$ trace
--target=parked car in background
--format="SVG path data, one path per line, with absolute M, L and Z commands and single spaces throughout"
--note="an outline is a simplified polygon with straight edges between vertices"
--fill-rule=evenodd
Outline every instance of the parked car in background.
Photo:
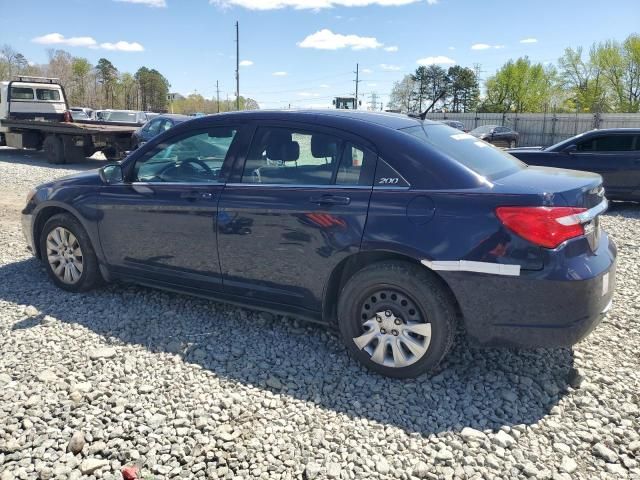
M 508 151 L 510 153 L 526 163 L 532 165 L 549 166 L 600 173 L 603 179 L 608 199 L 640 201 L 640 128 L 614 129 L 593 130 L 573 137 L 546 148 L 521 148 Z
M 469 134 L 494 145 L 501 147 L 515 148 L 517 145 L 519 134 L 511 129 L 510 127 L 494 125 L 483 125 L 485 126 L 480 126 L 470 131 Z
M 83 107 L 70 107 L 69 110 L 72 116 L 73 120 L 94 120 L 94 110 L 89 108 Z
M 462 122 L 453 120 L 441 120 L 440 123 L 444 124 L 456 129 L 466 132 L 468 131 Z
M 87 291 L 103 281 L 120 279 L 293 315 L 322 323 L 339 332 L 349 352 L 366 367 L 390 377 L 413 377 L 435 368 L 451 347 L 459 320 L 473 341 L 490 345 L 549 347 L 574 344 L 592 331 L 610 307 L 615 283 L 616 247 L 599 225 L 599 215 L 607 209 L 599 174 L 530 166 L 465 134 L 453 135 L 451 127 L 406 116 L 351 110 L 239 112 L 208 116 L 182 123 L 150 140 L 120 163 L 42 184 L 29 194 L 22 221 L 28 243 L 56 286 L 72 292 Z
M 142 125 L 148 121 L 147 113 L 141 111 L 127 110 L 106 110 L 102 112 L 102 121 L 110 123 L 118 123 Z
M 157 135 L 166 131 L 178 124 L 193 118 L 189 116 L 173 114 L 166 114 L 155 117 L 133 133 L 132 138 L 132 149 L 138 148 L 142 145 L 150 140 Z

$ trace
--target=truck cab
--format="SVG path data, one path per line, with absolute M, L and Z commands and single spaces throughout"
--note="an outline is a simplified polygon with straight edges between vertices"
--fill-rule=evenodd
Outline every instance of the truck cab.
M 57 79 L 36 77 L 18 77 L 17 80 L 0 82 L 0 121 L 8 119 L 52 121 L 62 121 L 64 113 L 67 109 L 66 99 L 62 86 L 57 83 Z M 7 128 L 0 125 L 0 132 L 7 132 Z

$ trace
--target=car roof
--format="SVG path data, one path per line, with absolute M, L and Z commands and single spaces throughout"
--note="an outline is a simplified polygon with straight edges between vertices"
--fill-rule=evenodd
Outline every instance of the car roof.
M 187 115 L 177 114 L 156 114 L 159 116 L 154 117 L 153 120 L 162 118 L 166 118 L 174 120 L 185 121 L 193 119 L 194 118 Z
M 356 110 L 329 109 L 323 110 L 258 110 L 220 113 L 200 118 L 213 119 L 217 118 L 237 116 L 241 117 L 245 120 L 258 120 L 262 119 L 277 120 L 305 121 L 314 122 L 314 120 L 323 120 L 323 124 L 331 124 L 333 120 L 337 123 L 345 119 L 387 127 L 395 130 L 419 125 L 424 121 L 402 114 Z M 437 123 L 429 120 L 425 120 L 426 123 Z
M 618 128 L 614 128 L 594 129 L 584 133 L 592 134 L 603 133 L 631 133 L 636 134 L 640 133 L 640 128 L 624 128 L 620 127 Z

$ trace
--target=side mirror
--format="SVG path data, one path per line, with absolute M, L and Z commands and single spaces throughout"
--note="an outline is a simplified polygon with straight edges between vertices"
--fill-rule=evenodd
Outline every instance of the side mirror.
M 573 144 L 563 150 L 563 153 L 570 154 L 577 152 L 577 145 Z
M 110 164 L 103 167 L 99 170 L 99 174 L 101 179 L 103 183 L 108 185 L 115 184 L 123 183 L 124 180 L 122 168 L 120 164 Z

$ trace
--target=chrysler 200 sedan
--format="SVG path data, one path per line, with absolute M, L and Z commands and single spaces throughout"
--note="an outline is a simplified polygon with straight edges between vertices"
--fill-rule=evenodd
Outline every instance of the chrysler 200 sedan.
M 572 345 L 593 330 L 610 306 L 614 286 L 616 247 L 599 225 L 599 215 L 608 208 L 599 174 L 530 166 L 472 136 L 441 124 L 398 115 L 353 111 L 259 112 L 219 114 L 187 121 L 152 139 L 122 162 L 41 185 L 29 194 L 23 217 L 24 232 L 34 254 L 42 260 L 53 283 L 69 292 L 85 291 L 105 281 L 121 280 L 302 317 L 337 329 L 350 354 L 371 370 L 392 377 L 413 377 L 435 368 L 447 353 L 459 322 L 472 340 L 485 345 L 550 347 Z

